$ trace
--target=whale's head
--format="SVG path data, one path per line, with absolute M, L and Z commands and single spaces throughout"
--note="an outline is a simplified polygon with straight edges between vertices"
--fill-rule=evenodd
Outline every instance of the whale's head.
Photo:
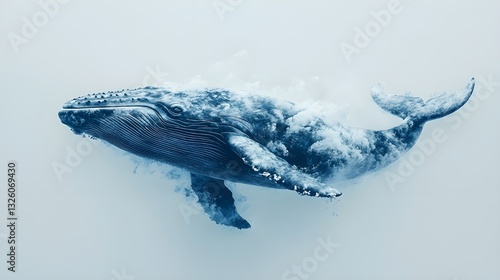
M 204 160 L 225 162 L 227 155 L 221 124 L 215 113 L 220 103 L 212 102 L 214 94 L 209 92 L 175 92 L 163 88 L 145 87 L 137 89 L 103 93 L 96 93 L 76 98 L 65 103 L 59 114 L 60 121 L 70 127 L 76 134 L 82 134 L 108 142 L 122 149 L 144 157 L 195 167 L 198 163 L 203 169 Z

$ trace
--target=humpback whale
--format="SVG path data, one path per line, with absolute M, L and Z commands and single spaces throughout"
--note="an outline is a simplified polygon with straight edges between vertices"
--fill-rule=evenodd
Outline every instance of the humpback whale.
M 81 134 L 100 139 L 130 153 L 187 170 L 191 176 L 191 186 L 205 212 L 217 223 L 238 228 L 249 228 L 250 224 L 237 211 L 231 191 L 224 185 L 226 181 L 279 189 L 291 190 L 306 196 L 334 198 L 342 194 L 334 186 L 336 181 L 354 178 L 386 166 L 396 160 L 415 144 L 426 122 L 443 117 L 457 110 L 467 102 L 473 91 L 475 82 L 473 78 L 465 88 L 454 93 L 439 93 L 425 101 L 419 97 L 408 95 L 388 95 L 380 86 L 372 88 L 372 98 L 382 109 L 402 119 L 401 125 L 385 130 L 373 130 L 349 127 L 336 122 L 332 124 L 318 117 L 305 116 L 304 108 L 293 103 L 262 96 L 236 93 L 225 89 L 176 90 L 149 86 L 136 89 L 95 93 L 72 99 L 64 104 L 58 115 L 62 123 L 70 127 L 75 134 Z

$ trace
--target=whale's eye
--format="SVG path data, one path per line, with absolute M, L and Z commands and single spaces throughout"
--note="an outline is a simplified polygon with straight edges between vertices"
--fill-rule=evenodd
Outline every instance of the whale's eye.
M 160 102 L 155 103 L 155 105 L 164 112 L 170 117 L 177 117 L 181 115 L 185 110 L 185 107 L 181 104 L 176 103 L 174 104 L 167 104 Z
M 183 113 L 185 109 L 183 108 L 185 107 L 180 104 L 173 104 L 169 106 L 168 107 L 168 111 L 173 117 L 177 117 L 178 116 L 182 113 Z
M 172 105 L 174 106 L 170 106 L 172 107 L 170 108 L 173 113 L 178 114 L 182 113 L 184 110 L 182 106 L 178 105 Z

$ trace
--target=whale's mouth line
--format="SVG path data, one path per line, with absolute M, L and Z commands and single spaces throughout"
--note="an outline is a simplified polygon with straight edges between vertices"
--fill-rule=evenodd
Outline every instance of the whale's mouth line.
M 104 110 L 127 109 L 148 109 L 152 111 L 162 123 L 167 123 L 170 119 L 167 115 L 156 108 L 152 105 L 143 104 L 125 105 L 121 104 L 117 105 L 109 104 L 102 104 L 94 106 L 78 106 L 78 107 L 70 105 L 64 105 L 60 113 L 67 112 L 75 112 L 93 111 Z
M 77 107 L 70 105 L 64 105 L 60 112 L 83 111 L 89 110 L 110 109 L 121 109 L 119 108 L 128 109 L 138 108 L 141 109 L 151 109 L 154 113 L 162 123 L 166 123 L 173 122 L 186 128 L 192 125 L 196 125 L 203 124 L 210 127 L 215 128 L 219 126 L 212 121 L 204 120 L 200 121 L 200 120 L 189 119 L 181 120 L 175 120 L 168 116 L 168 114 L 153 104 L 141 104 L 127 105 L 119 104 L 121 105 L 103 104 L 95 106 Z
M 79 107 L 75 107 L 71 105 L 64 105 L 61 111 L 61 112 L 80 111 L 92 110 L 121 109 L 149 109 L 153 111 L 158 117 L 160 119 L 163 121 L 168 121 L 166 120 L 170 118 L 166 118 L 163 113 L 152 105 L 143 104 L 125 105 L 120 104 L 120 105 L 111 105 L 104 104 L 106 105 L 91 106 Z
M 105 105 L 93 106 L 77 107 L 70 105 L 64 105 L 62 109 L 63 111 L 68 110 L 79 110 L 98 109 L 117 108 L 148 108 L 157 111 L 157 110 L 154 106 L 150 105 L 141 104 L 138 104 L 134 105 Z

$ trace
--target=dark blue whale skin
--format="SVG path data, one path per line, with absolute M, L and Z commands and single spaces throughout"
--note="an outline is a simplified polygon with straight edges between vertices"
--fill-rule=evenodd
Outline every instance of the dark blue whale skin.
M 440 94 L 426 101 L 409 95 L 386 95 L 379 86 L 372 89 L 372 97 L 381 108 L 403 119 L 401 125 L 385 130 L 370 130 L 343 126 L 339 123 L 328 124 L 301 107 L 289 102 L 255 95 L 239 94 L 223 89 L 211 89 L 176 91 L 163 88 L 151 87 L 92 94 L 76 98 L 64 104 L 59 114 L 60 120 L 78 134 L 83 134 L 103 140 L 133 154 L 188 170 L 191 174 L 191 185 L 205 211 L 217 223 L 240 228 L 249 228 L 250 224 L 237 213 L 231 191 L 224 185 L 224 180 L 272 188 L 293 190 L 302 195 L 322 197 L 335 197 L 342 194 L 331 185 L 335 181 L 353 178 L 388 165 L 396 160 L 415 144 L 426 122 L 453 113 L 466 103 L 473 91 L 474 82 L 473 78 L 465 89 L 453 94 Z

